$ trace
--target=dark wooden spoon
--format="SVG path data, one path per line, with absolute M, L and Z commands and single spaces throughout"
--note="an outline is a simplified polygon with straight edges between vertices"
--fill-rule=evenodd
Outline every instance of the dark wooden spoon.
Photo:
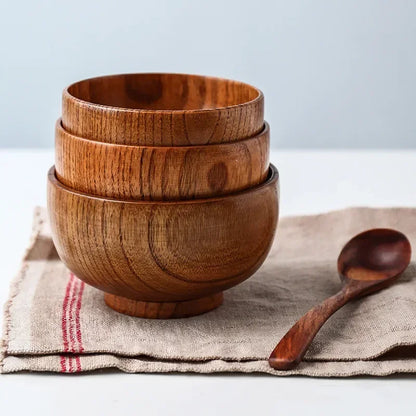
M 275 348 L 269 358 L 269 365 L 273 368 L 279 370 L 288 370 L 294 368 L 303 358 L 309 346 L 319 330 L 329 317 L 349 301 L 377 291 L 393 283 L 407 267 L 411 258 L 411 246 L 405 235 L 395 230 L 387 229 L 372 229 L 359 234 L 350 240 L 343 248 L 338 258 L 338 270 L 343 286 L 339 292 L 316 306 L 304 315 L 286 334 Z

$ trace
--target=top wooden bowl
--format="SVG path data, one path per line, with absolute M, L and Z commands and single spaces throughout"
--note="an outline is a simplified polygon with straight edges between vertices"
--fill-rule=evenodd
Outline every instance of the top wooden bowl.
M 142 73 L 107 76 L 84 80 L 73 84 L 64 90 L 62 122 L 65 129 L 74 135 L 93 140 L 111 143 L 131 145 L 156 146 L 195 145 L 232 142 L 253 136 L 262 130 L 264 117 L 264 98 L 262 92 L 253 86 L 240 82 L 218 78 L 197 75 L 175 74 Z

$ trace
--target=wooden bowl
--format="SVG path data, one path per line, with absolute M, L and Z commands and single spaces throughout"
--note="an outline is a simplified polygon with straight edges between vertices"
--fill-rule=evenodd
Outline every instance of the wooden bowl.
M 109 197 L 127 200 L 167 200 L 190 199 L 228 194 L 255 186 L 265 181 L 268 173 L 269 155 L 269 128 L 267 124 L 259 135 L 238 142 L 212 145 L 167 147 L 130 146 L 105 143 L 88 140 L 66 133 L 58 119 L 55 136 L 56 176 L 61 183 L 75 190 L 98 196 Z
M 174 202 L 158 201 L 124 201 L 100 198 L 74 191 L 58 182 L 53 166 L 48 173 L 48 209 L 53 239 L 60 258 L 73 273 L 88 284 L 105 291 L 105 302 L 115 310 L 130 315 L 151 318 L 173 318 L 196 315 L 212 309 L 222 304 L 222 291 L 238 284 L 252 275 L 266 258 L 272 243 L 278 219 L 278 171 L 271 165 L 268 178 L 264 183 L 254 188 L 231 195 L 212 198 Z
M 85 80 L 73 84 L 63 91 L 63 111 L 62 120 L 64 128 L 72 134 L 92 140 L 118 144 L 152 146 L 183 146 L 220 143 L 236 141 L 258 134 L 263 127 L 264 111 L 264 98 L 262 92 L 256 88 L 241 82 L 205 76 L 180 74 L 139 73 L 99 77 Z

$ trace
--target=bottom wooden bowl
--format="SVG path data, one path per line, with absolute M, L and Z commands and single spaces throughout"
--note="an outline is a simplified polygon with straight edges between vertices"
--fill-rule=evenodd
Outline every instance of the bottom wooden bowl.
M 121 313 L 148 318 L 175 318 L 196 315 L 210 310 L 222 304 L 222 291 L 238 284 L 249 277 L 260 267 L 267 255 L 273 240 L 278 218 L 278 171 L 271 164 L 268 178 L 263 184 L 242 192 L 213 198 L 170 202 L 166 201 L 124 201 L 96 197 L 75 191 L 61 184 L 56 178 L 55 169 L 51 168 L 48 175 L 48 209 L 53 239 L 58 253 L 62 260 L 73 273 L 88 284 L 104 291 L 106 304 Z

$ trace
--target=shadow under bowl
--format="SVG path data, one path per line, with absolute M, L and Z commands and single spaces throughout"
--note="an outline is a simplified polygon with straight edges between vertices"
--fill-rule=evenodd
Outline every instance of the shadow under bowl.
M 88 284 L 104 291 L 106 303 L 115 310 L 130 315 L 151 318 L 174 318 L 190 316 L 209 311 L 222 303 L 222 291 L 240 283 L 252 275 L 264 261 L 272 244 L 278 220 L 279 188 L 277 169 L 271 164 L 267 181 L 254 188 L 234 194 L 220 197 L 176 202 L 146 201 L 124 201 L 100 198 L 74 191 L 63 185 L 57 180 L 53 166 L 48 173 L 48 210 L 54 244 L 61 259 L 76 276 Z
M 162 73 L 138 73 L 107 76 L 88 79 L 74 83 L 64 90 L 62 103 L 63 109 L 62 120 L 64 128 L 71 134 L 93 140 L 111 143 L 150 146 L 183 146 L 231 142 L 247 138 L 259 133 L 263 127 L 264 113 L 264 98 L 262 92 L 256 88 L 241 82 L 220 78 L 197 75 Z

